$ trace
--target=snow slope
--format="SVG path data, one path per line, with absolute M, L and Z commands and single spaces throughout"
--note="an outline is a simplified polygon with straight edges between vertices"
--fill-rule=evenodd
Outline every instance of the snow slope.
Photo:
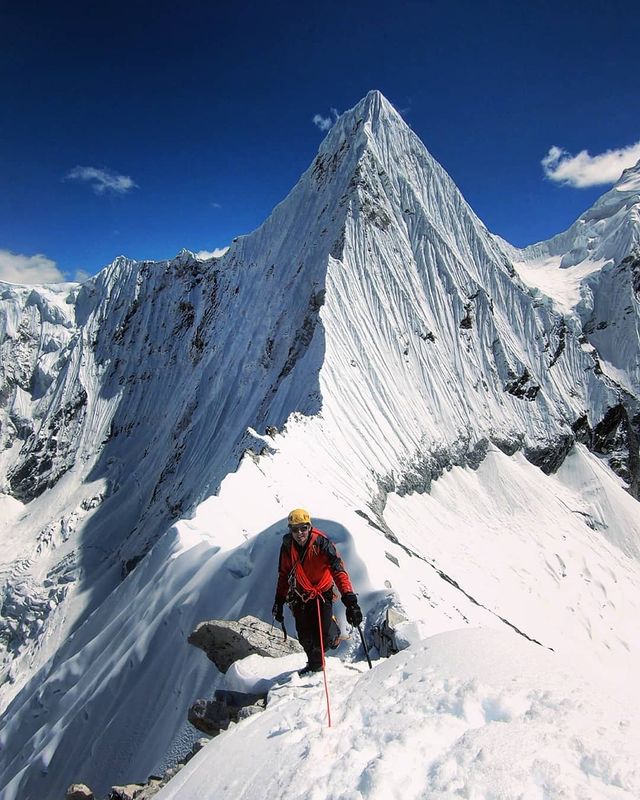
M 3 527 L 1 640 L 4 672 L 0 783 L 7 798 L 58 798 L 71 781 L 83 779 L 103 794 L 111 783 L 142 779 L 183 754 L 194 735 L 185 723 L 187 706 L 221 679 L 184 640 L 201 619 L 254 613 L 269 619 L 278 542 L 289 508 L 304 505 L 343 550 L 371 626 L 391 604 L 405 609 L 418 636 L 466 625 L 503 629 L 581 663 L 590 661 L 623 680 L 637 668 L 640 649 L 636 627 L 640 527 L 634 497 L 638 472 L 637 341 L 631 339 L 610 363 L 600 355 L 616 344 L 616 326 L 601 328 L 590 345 L 580 318 L 559 313 L 548 299 L 524 286 L 511 264 L 515 251 L 488 233 L 445 172 L 382 96 L 374 91 L 337 122 L 299 183 L 258 230 L 235 241 L 224 257 L 202 262 L 186 251 L 168 262 L 134 262 L 121 257 L 82 287 L 2 287 L 2 479 L 11 523 Z M 609 273 L 622 295 L 633 285 L 633 254 L 623 273 Z M 346 662 L 355 656 L 354 642 L 341 653 Z
M 267 711 L 239 723 L 200 752 L 158 796 L 158 800 L 197 800 L 215 794 L 245 800 L 268 796 L 327 800 L 448 799 L 460 797 L 493 800 L 500 798 L 636 798 L 640 792 L 640 734 L 638 710 L 578 674 L 563 659 L 504 631 L 466 628 L 429 637 L 370 671 L 356 672 L 329 658 L 332 728 L 327 728 L 323 689 L 319 678 L 309 686 L 295 676 L 271 689 Z M 603 748 L 602 731 L 608 730 L 611 749 Z

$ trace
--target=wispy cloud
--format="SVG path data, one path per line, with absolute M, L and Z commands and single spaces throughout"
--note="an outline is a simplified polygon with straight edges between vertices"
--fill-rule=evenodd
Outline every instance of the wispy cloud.
M 83 283 L 91 278 L 91 273 L 86 270 L 80 268 L 76 270 L 73 280 L 79 283 Z
M 218 257 L 222 256 L 228 251 L 229 247 L 225 247 L 223 248 L 217 248 L 212 251 L 202 250 L 195 253 L 196 258 L 200 260 L 207 260 L 211 258 Z
M 546 177 L 553 181 L 566 185 L 578 188 L 585 188 L 598 185 L 611 184 L 617 181 L 623 170 L 636 164 L 640 158 L 640 141 L 626 147 L 607 151 L 602 154 L 591 156 L 586 149 L 574 156 L 565 150 L 557 146 L 552 146 L 547 154 L 541 161 Z
M 327 131 L 333 126 L 333 121 L 331 117 L 323 117 L 319 114 L 315 114 L 313 118 L 313 122 L 319 129 L 323 131 Z
M 28 284 L 39 284 L 63 282 L 65 277 L 54 261 L 42 254 L 38 254 L 30 256 L 19 254 L 6 250 L 0 249 L 0 280 L 13 283 Z
M 324 132 L 328 131 L 339 117 L 339 111 L 335 108 L 330 108 L 331 115 L 326 117 L 319 114 L 315 114 L 312 120 L 317 127 Z
M 105 169 L 83 166 L 77 166 L 67 174 L 66 179 L 89 183 L 93 189 L 95 193 L 100 195 L 108 192 L 122 195 L 137 187 L 137 185 L 132 178 L 128 176 L 115 174 Z

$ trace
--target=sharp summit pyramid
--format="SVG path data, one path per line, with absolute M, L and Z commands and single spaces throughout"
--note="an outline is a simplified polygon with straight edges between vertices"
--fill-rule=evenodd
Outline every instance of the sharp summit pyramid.
M 393 603 L 415 619 L 435 620 L 437 630 L 468 624 L 505 626 L 530 641 L 591 654 L 592 638 L 602 634 L 597 659 L 639 658 L 640 645 L 627 620 L 639 609 L 627 589 L 637 580 L 640 408 L 640 266 L 637 168 L 630 171 L 565 233 L 521 251 L 488 232 L 446 173 L 385 98 L 374 90 L 337 121 L 298 183 L 258 230 L 235 239 L 225 256 L 202 261 L 186 250 L 170 261 L 136 262 L 121 256 L 86 283 L 36 287 L 0 284 L 0 475 L 4 516 L 0 632 L 5 718 L 1 782 L 7 798 L 58 797 L 83 767 L 100 792 L 174 762 L 186 737 L 186 706 L 219 679 L 183 643 L 192 626 L 206 617 L 270 616 L 277 544 L 289 506 L 309 505 L 353 560 L 363 606 L 372 623 Z M 561 585 L 546 556 L 551 551 L 564 563 L 593 557 L 592 571 L 614 586 L 618 610 L 603 610 L 594 588 Z M 528 278 L 553 259 L 556 270 L 585 269 L 577 305 L 563 308 Z M 485 513 L 487 538 L 457 538 Z M 532 527 L 526 537 L 508 526 L 521 517 Z M 567 537 L 585 548 L 561 557 Z M 446 508 L 445 485 L 459 507 Z M 506 604 L 498 586 L 510 587 Z

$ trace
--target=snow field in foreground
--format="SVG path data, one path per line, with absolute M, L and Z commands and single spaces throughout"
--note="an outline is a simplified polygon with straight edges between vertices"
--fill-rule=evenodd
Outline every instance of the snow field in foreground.
M 563 658 L 506 631 L 467 628 L 436 635 L 367 670 L 364 664 L 348 665 L 334 658 L 327 659 L 333 726 L 327 727 L 322 675 L 302 680 L 296 675 L 271 688 L 267 710 L 238 724 L 206 746 L 158 796 L 158 800 L 200 800 L 206 796 L 248 800 L 267 797 L 315 800 L 374 800 L 424 798 L 442 800 L 459 797 L 474 800 L 532 800 L 566 798 L 622 800 L 640 797 L 640 726 L 635 697 L 615 698 L 596 684 L 586 682 Z M 250 674 L 259 682 L 276 671 L 272 660 L 252 658 L 242 671 L 245 690 L 251 689 Z M 281 666 L 282 673 L 294 667 L 290 656 Z

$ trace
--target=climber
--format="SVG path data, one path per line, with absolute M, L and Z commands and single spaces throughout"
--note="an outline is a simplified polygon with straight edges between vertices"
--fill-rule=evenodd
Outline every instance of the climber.
M 321 639 L 325 649 L 337 646 L 339 631 L 332 612 L 335 583 L 345 606 L 347 622 L 356 628 L 362 623 L 362 614 L 348 574 L 342 560 L 333 543 L 323 532 L 313 527 L 309 513 L 303 509 L 294 509 L 288 516 L 289 532 L 283 538 L 279 559 L 279 569 L 275 600 L 272 611 L 275 620 L 282 623 L 285 602 L 289 604 L 295 619 L 298 638 L 307 655 L 308 664 L 299 671 L 300 675 L 321 671 L 324 667 L 324 655 Z

